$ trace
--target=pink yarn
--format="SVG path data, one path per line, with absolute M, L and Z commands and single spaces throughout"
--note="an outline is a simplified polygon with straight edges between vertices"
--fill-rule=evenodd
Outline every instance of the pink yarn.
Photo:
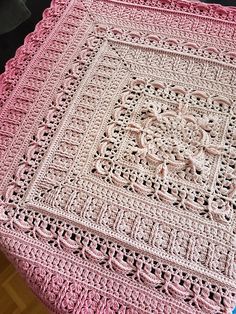
M 235 171 L 236 71 L 236 8 L 183 0 L 54 0 L 33 33 L 27 36 L 23 45 L 6 65 L 6 72 L 0 76 L 0 159 L 0 247 L 15 265 L 32 289 L 53 313 L 102 313 L 211 314 L 230 313 L 235 304 L 235 211 L 236 181 Z

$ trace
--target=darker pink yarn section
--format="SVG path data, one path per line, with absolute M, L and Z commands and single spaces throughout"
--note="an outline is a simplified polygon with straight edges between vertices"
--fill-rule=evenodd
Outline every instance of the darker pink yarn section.
M 0 246 L 35 293 L 53 313 L 185 314 L 217 314 L 230 313 L 235 304 L 235 207 L 236 185 L 235 177 L 236 65 L 236 8 L 185 0 L 53 0 L 33 32 L 26 37 L 24 45 L 17 50 L 15 57 L 7 62 L 5 71 L 0 78 Z

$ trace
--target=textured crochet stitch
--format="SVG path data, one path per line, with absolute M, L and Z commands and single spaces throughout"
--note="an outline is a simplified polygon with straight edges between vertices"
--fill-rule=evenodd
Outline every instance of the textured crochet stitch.
M 0 245 L 35 292 L 53 313 L 116 314 L 229 314 L 235 304 L 236 282 L 235 267 L 236 127 L 236 9 L 206 4 L 197 1 L 167 0 L 53 0 L 34 32 L 27 36 L 24 44 L 7 64 L 5 73 L 0 76 Z

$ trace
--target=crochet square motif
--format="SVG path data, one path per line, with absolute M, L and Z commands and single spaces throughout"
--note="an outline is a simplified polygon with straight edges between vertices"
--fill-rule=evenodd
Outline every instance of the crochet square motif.
M 50 154 L 46 155 L 40 170 L 28 190 L 25 207 L 43 208 L 49 212 L 54 212 L 66 217 L 70 216 L 74 220 L 86 226 L 92 226 L 100 229 L 105 233 L 123 237 L 123 241 L 139 247 L 144 244 L 146 248 L 154 250 L 156 255 L 160 254 L 170 258 L 178 256 L 184 264 L 191 260 L 193 264 L 206 267 L 215 272 L 225 272 L 228 258 L 228 250 L 221 244 L 212 249 L 211 241 L 207 240 L 207 221 L 214 221 L 230 225 L 232 214 L 232 202 L 215 189 L 215 181 L 219 179 L 219 164 L 225 157 L 224 146 L 232 141 L 230 122 L 233 116 L 228 101 L 224 96 L 208 97 L 206 92 L 193 89 L 187 89 L 186 84 L 176 85 L 168 79 L 150 74 L 141 75 L 139 71 L 133 71 L 127 61 L 129 51 L 135 49 L 131 46 L 126 51 L 123 46 L 107 42 L 98 52 L 98 57 L 83 84 L 82 88 L 76 94 L 61 126 L 54 139 L 50 148 Z M 206 222 L 195 226 L 196 232 L 202 228 L 203 239 L 197 236 L 192 238 L 193 244 L 187 240 L 188 234 L 178 229 L 185 228 L 187 220 L 194 222 L 196 215 L 200 218 L 204 215 Z M 167 225 L 173 222 L 176 207 L 180 209 L 178 221 L 175 227 Z M 60 92 L 55 100 L 58 104 L 63 103 L 63 96 Z M 141 70 L 147 67 L 138 60 L 138 65 L 142 65 Z M 224 263 L 218 263 L 219 256 Z M 160 58 L 156 51 L 153 56 Z M 227 108 L 223 113 L 222 107 Z
M 145 313 L 224 313 L 230 309 L 235 298 L 234 240 L 235 228 L 235 156 L 235 104 L 236 78 L 234 53 L 236 33 L 232 26 L 235 16 L 230 9 L 226 24 L 223 9 L 207 5 L 174 0 L 74 1 L 54 0 L 58 5 L 57 10 L 45 12 L 46 21 L 38 26 L 35 34 L 28 36 L 29 43 L 20 51 L 16 61 L 9 63 L 9 72 L 3 79 L 4 101 L 8 102 L 6 111 L 3 105 L 0 141 L 0 155 L 6 158 L 1 166 L 2 190 L 0 217 L 1 246 L 14 257 L 21 270 L 51 304 L 57 313 L 80 312 L 85 303 L 85 311 L 108 312 L 112 308 L 114 312 Z M 48 29 L 58 21 L 55 32 Z M 70 291 L 75 291 L 79 296 L 73 297 Z M 58 291 L 65 296 L 66 303 Z M 23 72 L 23 78 L 17 83 Z
M 96 65 L 97 73 L 93 72 L 87 81 L 86 89 L 79 96 L 74 113 L 68 121 L 70 128 L 64 129 L 65 138 L 61 143 L 52 161 L 47 177 L 50 177 L 48 184 L 43 183 L 44 188 L 51 185 L 60 187 L 52 189 L 52 200 L 56 201 L 55 195 L 59 193 L 63 182 L 74 182 L 89 178 L 89 180 L 100 179 L 114 187 L 122 188 L 160 203 L 177 206 L 182 210 L 196 212 L 209 218 L 225 223 L 230 221 L 232 214 L 232 204 L 230 200 L 231 190 L 215 184 L 219 177 L 219 165 L 224 159 L 233 140 L 233 134 L 229 126 L 235 116 L 230 112 L 222 112 L 222 106 L 230 108 L 227 98 L 218 96 L 214 98 L 207 97 L 206 91 L 188 90 L 186 87 L 164 82 L 152 74 L 144 76 L 134 72 L 126 62 L 118 48 L 123 49 L 122 45 L 114 45 L 110 43 L 107 47 L 108 52 L 102 55 Z M 84 156 L 88 154 L 89 158 L 85 164 L 81 162 L 83 153 L 73 162 L 79 143 L 83 141 L 83 136 L 92 117 L 94 122 L 90 143 L 85 147 L 92 147 L 84 150 Z M 94 106 L 99 100 L 101 105 L 97 110 L 94 118 Z M 100 137 L 93 137 L 96 129 Z M 110 80 L 108 74 L 117 75 Z M 161 57 L 155 52 L 155 60 Z M 66 174 L 71 167 L 70 177 Z M 144 66 L 141 57 L 139 63 Z M 111 98 L 111 104 L 107 103 Z M 129 52 L 133 49 L 131 45 Z M 129 60 L 126 52 L 126 59 Z M 105 129 L 104 133 L 100 132 Z
M 116 105 L 99 148 L 100 154 L 95 166 L 97 173 L 106 177 L 113 172 L 113 183 L 119 186 L 132 185 L 131 180 L 134 184 L 131 189 L 142 194 L 148 194 L 152 192 L 151 186 L 147 186 L 145 176 L 156 182 L 163 180 L 174 181 L 185 184 L 190 184 L 196 188 L 208 189 L 212 192 L 212 183 L 216 174 L 215 170 L 222 151 L 225 127 L 227 120 L 227 116 L 205 108 L 197 107 L 191 107 L 190 95 L 183 89 L 176 87 L 169 88 L 162 83 L 152 80 L 138 79 L 134 77 L 128 88 L 124 90 Z M 182 99 L 171 102 L 167 98 L 170 93 L 175 94 L 182 94 Z M 133 174 L 132 180 L 127 174 L 128 168 L 132 174 L 132 169 L 137 169 L 137 175 Z M 114 157 L 114 150 L 118 152 Z

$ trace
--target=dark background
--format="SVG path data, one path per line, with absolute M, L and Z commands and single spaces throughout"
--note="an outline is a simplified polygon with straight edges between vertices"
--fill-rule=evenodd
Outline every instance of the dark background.
M 212 0 L 204 0 L 204 1 L 202 0 L 202 2 L 209 3 L 218 3 L 222 5 L 229 6 L 236 6 L 236 0 L 214 0 L 216 1 Z
M 17 48 L 22 45 L 25 37 L 29 33 L 33 31 L 37 22 L 41 20 L 43 11 L 50 6 L 51 0 L 27 0 L 26 3 L 27 6 L 31 12 L 31 17 L 16 28 L 8 33 L 0 35 L 0 73 L 4 72 L 4 66 L 7 60 L 13 57 Z
M 31 17 L 20 25 L 14 30 L 6 34 L 0 35 L 0 73 L 4 72 L 4 66 L 7 60 L 13 57 L 17 48 L 23 44 L 24 39 L 27 34 L 33 31 L 36 24 L 42 17 L 42 13 L 46 8 L 50 6 L 50 0 L 27 0 L 26 2 L 27 6 L 31 12 Z M 236 6 L 236 0 L 202 0 L 202 2 L 209 3 L 218 3 L 223 5 L 232 6 Z

